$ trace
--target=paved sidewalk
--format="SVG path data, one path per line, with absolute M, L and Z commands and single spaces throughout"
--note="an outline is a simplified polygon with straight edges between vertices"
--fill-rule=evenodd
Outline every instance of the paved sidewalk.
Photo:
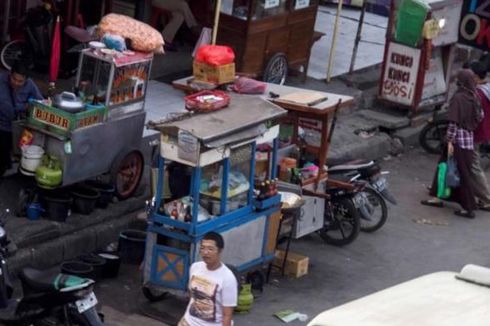
M 385 40 L 385 36 L 388 18 L 386 17 L 366 12 L 362 29 L 361 40 L 358 47 L 357 55 L 355 60 L 354 71 L 381 63 L 383 57 Z M 327 6 L 320 6 L 318 11 L 315 29 L 316 30 L 327 34 L 313 45 L 308 72 L 308 76 L 314 78 L 324 80 L 327 75 L 327 70 L 330 51 L 332 42 L 334 25 L 337 8 L 336 4 Z M 360 10 L 344 6 L 340 14 L 338 33 L 332 66 L 332 77 L 348 73 L 351 61 L 357 30 L 359 23 Z

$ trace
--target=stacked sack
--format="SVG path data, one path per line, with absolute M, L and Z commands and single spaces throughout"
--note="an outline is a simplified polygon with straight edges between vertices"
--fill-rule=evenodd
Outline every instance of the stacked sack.
M 127 16 L 111 13 L 102 18 L 98 26 L 98 33 L 101 38 L 106 34 L 114 34 L 130 40 L 132 49 L 143 52 L 164 53 L 163 47 L 164 41 L 161 33 L 149 25 Z

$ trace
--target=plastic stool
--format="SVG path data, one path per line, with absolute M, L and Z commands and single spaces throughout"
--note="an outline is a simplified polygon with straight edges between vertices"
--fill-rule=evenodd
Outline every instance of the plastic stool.
M 150 21 L 150 25 L 156 29 L 158 29 L 158 25 L 162 16 L 164 16 L 169 19 L 170 19 L 171 15 L 171 11 L 154 6 L 152 6 L 151 9 L 152 14 L 151 17 Z

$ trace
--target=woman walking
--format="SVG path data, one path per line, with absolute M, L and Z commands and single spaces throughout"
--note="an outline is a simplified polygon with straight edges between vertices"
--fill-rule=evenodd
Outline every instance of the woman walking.
M 457 75 L 457 84 L 458 88 L 449 103 L 448 116 L 449 124 L 446 136 L 447 144 L 447 149 L 441 156 L 440 161 L 446 161 L 448 156 L 454 156 L 460 176 L 460 186 L 456 188 L 451 188 L 451 195 L 447 200 L 456 202 L 460 204 L 462 209 L 454 211 L 455 215 L 467 218 L 475 218 L 474 211 L 476 207 L 473 182 L 471 176 L 471 168 L 473 160 L 474 140 L 473 132 L 477 127 L 483 116 L 479 99 L 476 92 L 476 84 L 472 71 L 468 69 L 461 69 Z M 443 203 L 440 199 L 436 197 L 437 191 L 437 171 L 429 194 L 434 197 L 420 202 L 424 205 L 439 207 L 443 207 Z

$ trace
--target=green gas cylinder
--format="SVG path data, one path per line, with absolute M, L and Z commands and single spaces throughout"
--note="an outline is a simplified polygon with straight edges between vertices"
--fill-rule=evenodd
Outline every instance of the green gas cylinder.
M 238 296 L 237 305 L 234 310 L 238 313 L 248 313 L 250 310 L 254 301 L 254 297 L 251 290 L 251 286 L 250 282 L 245 284 L 241 284 L 240 286 L 240 290 Z
M 422 37 L 423 26 L 430 8 L 430 6 L 423 0 L 403 0 L 401 3 L 397 13 L 395 35 L 395 41 L 412 47 L 417 47 L 418 44 Z
M 44 154 L 41 165 L 37 167 L 35 173 L 35 177 L 36 181 L 40 187 L 50 189 L 54 188 L 62 184 L 62 173 L 61 164 L 59 160 L 56 156 L 52 155 L 48 155 Z

